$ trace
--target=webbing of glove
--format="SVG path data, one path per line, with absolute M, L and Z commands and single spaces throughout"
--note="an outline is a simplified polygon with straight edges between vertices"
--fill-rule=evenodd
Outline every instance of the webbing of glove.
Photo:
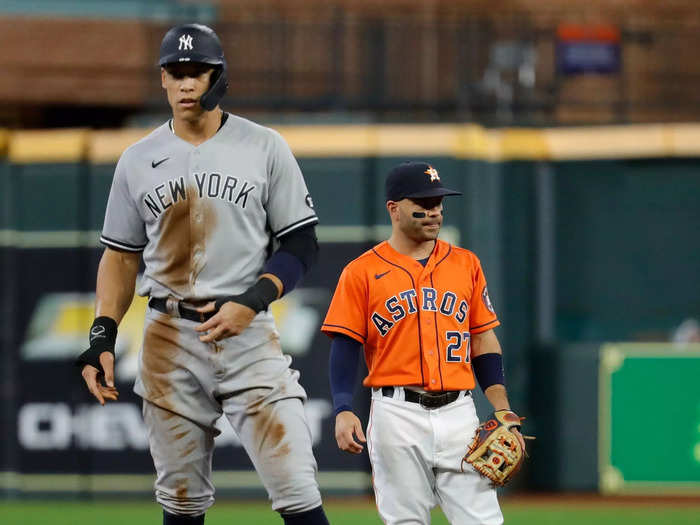
M 467 452 L 463 458 L 461 464 L 462 471 L 464 471 L 464 462 L 471 464 L 474 469 L 497 486 L 503 486 L 513 478 L 522 465 L 524 458 L 524 451 L 518 438 L 510 429 L 515 428 L 520 429 L 520 423 L 522 419 L 510 410 L 499 410 L 492 413 L 477 429 Z

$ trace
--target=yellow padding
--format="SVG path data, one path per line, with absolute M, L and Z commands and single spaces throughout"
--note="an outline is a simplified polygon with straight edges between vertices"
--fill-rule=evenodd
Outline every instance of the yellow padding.
M 452 156 L 463 159 L 477 159 L 495 162 L 511 160 L 569 160 L 631 158 L 700 157 L 700 124 L 663 124 L 545 128 L 511 128 L 489 129 L 474 124 L 448 125 L 348 125 L 322 126 L 285 126 L 277 128 L 289 143 L 295 155 L 302 157 L 365 156 L 424 156 Z
M 116 163 L 124 150 L 132 144 L 138 141 L 150 133 L 152 129 L 132 128 L 128 129 L 97 131 L 93 131 L 90 135 L 88 142 L 88 160 L 92 163 L 96 164 L 105 163 Z
M 497 147 L 493 132 L 489 132 L 484 128 L 478 125 L 472 124 L 460 126 L 458 142 L 459 146 L 456 156 L 463 159 L 494 159 L 498 154 Z
M 371 126 L 359 125 L 311 125 L 307 126 L 271 126 L 283 136 L 296 156 L 303 157 L 357 157 L 373 155 L 376 150 L 376 134 Z
M 423 156 L 427 155 L 446 156 L 457 156 L 460 148 L 459 136 L 460 126 L 456 125 L 380 125 L 373 127 L 376 131 L 376 150 L 378 154 L 392 156 Z
M 316 125 L 274 126 L 285 138 L 296 156 L 316 158 L 380 156 L 399 157 L 422 157 L 429 161 L 433 156 L 484 160 L 494 162 L 513 160 L 565 160 L 674 157 L 700 157 L 700 123 L 545 128 L 510 128 L 490 129 L 474 124 L 388 125 Z M 135 128 L 92 132 L 81 129 L 8 132 L 0 129 L 0 153 L 8 146 L 10 161 L 20 163 L 45 162 L 74 162 L 86 159 L 94 163 L 115 163 L 126 148 L 150 133 L 150 129 Z
M 500 159 L 523 160 L 543 160 L 551 158 L 550 148 L 541 129 L 526 129 L 506 128 L 500 132 L 499 141 L 499 147 Z
M 557 160 L 635 158 L 673 156 L 675 147 L 673 137 L 673 126 L 661 125 L 600 126 L 587 128 L 560 128 L 543 130 L 552 160 Z M 696 125 L 694 133 L 696 138 L 700 138 L 700 126 Z M 700 153 L 700 149 L 696 146 L 694 154 Z
M 88 130 L 82 129 L 64 129 L 60 130 L 19 131 L 10 133 L 9 144 L 9 161 L 17 163 L 79 162 L 85 158 Z
M 673 125 L 667 125 L 665 135 L 671 155 L 678 157 L 696 157 L 700 155 L 700 124 L 677 124 Z
M 276 128 L 288 142 L 294 154 L 301 157 L 374 156 L 439 156 L 463 158 L 473 158 L 497 161 L 507 158 L 521 159 L 545 158 L 547 154 L 546 143 L 541 130 L 508 129 L 500 130 L 487 130 L 481 126 L 470 124 L 429 125 L 372 125 L 280 126 Z
M 4 156 L 7 152 L 7 148 L 9 139 L 9 131 L 5 129 L 0 129 L 0 155 Z

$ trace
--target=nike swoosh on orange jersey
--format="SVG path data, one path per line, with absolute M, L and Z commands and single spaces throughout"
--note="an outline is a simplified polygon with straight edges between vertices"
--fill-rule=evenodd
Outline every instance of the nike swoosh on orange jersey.
M 392 270 L 389 270 L 385 272 L 380 274 L 375 274 L 375 279 L 379 279 L 389 273 Z

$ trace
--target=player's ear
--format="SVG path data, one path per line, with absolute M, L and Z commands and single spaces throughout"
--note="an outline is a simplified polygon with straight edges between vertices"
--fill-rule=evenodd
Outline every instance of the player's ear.
M 161 67 L 161 85 L 163 89 L 166 89 L 166 71 L 164 67 Z

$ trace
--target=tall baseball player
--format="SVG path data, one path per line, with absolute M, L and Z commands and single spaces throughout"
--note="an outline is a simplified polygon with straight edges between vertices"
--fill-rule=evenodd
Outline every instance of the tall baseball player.
M 470 391 L 475 387 L 475 375 L 493 407 L 511 414 L 504 382 L 501 347 L 493 330 L 499 323 L 488 295 L 486 280 L 477 257 L 471 252 L 437 239 L 443 217 L 442 197 L 461 194 L 442 186 L 438 171 L 425 162 L 399 164 L 386 179 L 386 206 L 392 222 L 392 236 L 349 263 L 343 270 L 321 331 L 332 337 L 329 373 L 336 417 L 335 436 L 340 450 L 360 454 L 366 441 L 372 467 L 375 496 L 380 516 L 386 524 L 429 524 L 431 509 L 439 503 L 451 524 L 493 525 L 503 523 L 494 487 L 472 468 L 462 469 L 467 440 L 473 436 L 479 423 Z M 361 346 L 369 370 L 363 384 L 372 389 L 372 402 L 366 438 L 359 419 L 352 411 L 352 396 Z
M 221 110 L 218 104 L 227 87 L 225 58 L 217 35 L 207 26 L 187 23 L 168 30 L 160 47 L 161 81 L 172 110 L 172 119 L 123 152 L 115 171 L 100 241 L 106 246 L 99 265 L 96 290 L 96 318 L 90 332 L 90 347 L 78 359 L 86 385 L 101 404 L 119 397 L 114 384 L 113 361 L 117 327 L 132 300 L 141 256 L 146 267 L 138 294 L 150 297 L 135 392 L 143 398 L 143 414 L 157 476 L 154 493 L 164 510 L 164 525 L 204 524 L 204 513 L 214 502 L 211 467 L 216 421 L 223 412 L 239 437 L 268 492 L 273 507 L 288 524 L 327 524 L 315 475 L 317 468 L 303 406 L 307 394 L 298 382 L 299 373 L 289 368 L 291 358 L 282 354 L 279 337 L 267 305 L 292 289 L 316 259 L 315 213 L 302 174 L 287 144 L 278 133 Z

